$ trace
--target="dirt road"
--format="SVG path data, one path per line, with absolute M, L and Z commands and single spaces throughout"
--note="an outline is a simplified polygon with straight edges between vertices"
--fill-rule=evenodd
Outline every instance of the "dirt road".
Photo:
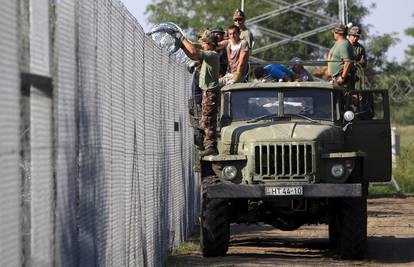
M 379 266 L 391 264 L 395 266 L 414 266 L 414 196 L 404 198 L 369 198 L 368 203 L 368 248 L 367 259 L 363 261 L 344 261 L 337 259 L 334 252 L 329 249 L 328 230 L 326 225 L 314 226 L 303 226 L 298 230 L 290 232 L 284 232 L 265 225 L 248 226 L 242 225 L 232 226 L 232 233 L 228 256 L 216 258 L 203 258 L 198 251 L 189 252 L 188 254 L 171 257 L 167 262 L 167 266 L 273 266 L 277 265 L 290 266 Z

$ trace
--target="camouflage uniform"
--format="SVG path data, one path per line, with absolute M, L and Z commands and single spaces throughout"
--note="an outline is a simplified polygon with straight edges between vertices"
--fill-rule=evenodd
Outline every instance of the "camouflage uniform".
M 216 148 L 216 138 L 217 116 L 217 110 L 218 90 L 206 90 L 202 92 L 202 103 L 201 114 L 200 127 L 204 132 L 204 146 L 207 150 L 207 148 Z
M 355 78 L 355 89 L 362 89 L 364 81 L 363 79 L 364 75 L 364 68 L 366 67 L 367 63 L 367 59 L 366 52 L 364 46 L 359 43 L 358 41 L 361 35 L 361 31 L 359 27 L 358 26 L 354 26 L 349 30 L 348 35 L 348 39 L 351 41 L 354 55 L 354 59 L 355 61 L 353 65 L 352 72 Z
M 220 66 L 220 61 L 218 53 L 215 51 L 202 51 L 202 62 L 200 72 L 199 84 L 202 91 L 202 97 L 200 127 L 204 132 L 204 145 L 205 149 L 212 148 L 216 148 L 216 136 L 218 96 L 218 82 Z
M 365 66 L 367 61 L 365 49 L 359 42 L 356 42 L 356 43 L 352 45 L 354 54 L 354 58 L 355 62 L 360 64 L 363 66 Z

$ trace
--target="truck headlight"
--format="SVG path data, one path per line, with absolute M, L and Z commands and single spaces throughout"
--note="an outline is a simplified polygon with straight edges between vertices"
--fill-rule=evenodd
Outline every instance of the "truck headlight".
M 355 116 L 355 114 L 351 111 L 347 111 L 344 113 L 344 117 L 345 121 L 349 122 L 353 120 L 354 120 Z
M 331 167 L 331 173 L 335 178 L 339 178 L 339 177 L 343 176 L 344 172 L 344 166 L 341 164 L 336 164 Z
M 225 166 L 222 171 L 224 178 L 229 179 L 230 179 L 230 180 L 235 178 L 237 174 L 237 168 L 234 166 Z

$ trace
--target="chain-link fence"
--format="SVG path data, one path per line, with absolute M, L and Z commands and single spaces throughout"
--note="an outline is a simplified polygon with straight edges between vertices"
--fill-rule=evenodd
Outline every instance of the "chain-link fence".
M 192 168 L 194 162 L 191 130 L 188 125 L 187 99 L 190 94 L 190 76 L 185 67 L 158 47 L 146 36 L 138 23 L 117 0 L 36 0 L 3 1 L 0 11 L 0 91 L 0 175 L 2 183 L 0 190 L 0 266 L 16 266 L 24 264 L 36 266 L 160 266 L 171 249 L 186 237 L 196 223 L 199 202 L 197 190 L 198 186 Z

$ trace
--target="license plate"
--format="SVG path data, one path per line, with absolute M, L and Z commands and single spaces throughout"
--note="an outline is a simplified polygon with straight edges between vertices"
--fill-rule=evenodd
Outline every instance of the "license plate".
M 301 186 L 286 186 L 284 187 L 265 187 L 265 195 L 270 196 L 282 196 L 299 195 L 303 195 L 303 187 Z

